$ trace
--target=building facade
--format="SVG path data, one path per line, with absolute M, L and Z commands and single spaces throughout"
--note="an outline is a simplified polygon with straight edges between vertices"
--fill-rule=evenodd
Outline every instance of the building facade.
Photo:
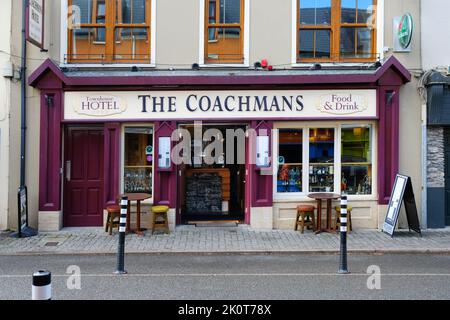
M 353 219 L 355 228 L 377 228 L 382 224 L 395 175 L 399 172 L 411 176 L 419 209 L 421 205 L 421 145 L 411 141 L 421 141 L 421 101 L 416 89 L 421 68 L 420 1 L 375 1 L 240 0 L 216 1 L 194 0 L 74 1 L 46 1 L 46 26 L 60 26 L 46 29 L 46 54 L 30 46 L 29 79 L 32 95 L 29 99 L 28 151 L 35 156 L 27 161 L 27 182 L 31 196 L 30 213 L 32 224 L 42 230 L 58 230 L 65 226 L 103 226 L 105 206 L 115 202 L 120 193 L 144 192 L 152 195 L 144 204 L 144 212 L 152 204 L 168 205 L 170 226 L 201 220 L 237 220 L 254 228 L 293 229 L 298 204 L 311 202 L 307 195 L 312 192 L 348 193 L 353 206 Z M 185 154 L 193 155 L 193 162 L 174 163 L 171 151 L 186 135 L 194 137 Z M 223 153 L 215 154 L 213 164 L 201 161 L 213 141 L 226 145 Z M 413 32 L 399 37 L 400 21 L 405 16 L 416 24 Z M 14 213 L 10 209 L 8 226 L 14 226 Z M 238 141 L 243 140 L 229 148 L 229 141 Z
M 422 27 L 422 61 L 424 73 L 421 84 L 423 95 L 424 107 L 427 111 L 424 123 L 425 141 L 427 156 L 424 160 L 426 167 L 425 172 L 427 189 L 427 224 L 429 228 L 442 228 L 450 225 L 450 182 L 449 171 L 450 133 L 449 129 L 450 121 L 450 47 L 447 43 L 441 44 L 433 40 L 445 35 L 450 26 L 446 13 L 450 8 L 450 4 L 445 1 L 436 0 L 432 1 L 422 1 L 421 5 Z

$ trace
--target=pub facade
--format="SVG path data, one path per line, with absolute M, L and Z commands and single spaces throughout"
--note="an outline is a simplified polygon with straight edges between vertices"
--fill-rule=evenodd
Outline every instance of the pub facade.
M 420 134 L 420 101 L 414 90 L 415 81 L 407 67 L 415 62 L 416 54 L 393 54 L 387 50 L 392 32 L 384 23 L 395 15 L 401 16 L 404 9 L 383 0 L 364 1 L 351 5 L 331 0 L 319 6 L 313 1 L 282 1 L 275 6 L 273 1 L 230 0 L 204 1 L 91 1 L 73 0 L 49 5 L 47 19 L 61 25 L 59 36 L 49 36 L 53 47 L 47 59 L 35 63 L 28 80 L 35 96 L 29 107 L 31 112 L 28 143 L 38 150 L 36 169 L 26 171 L 31 193 L 30 220 L 40 231 L 52 231 L 67 227 L 99 227 L 105 224 L 105 209 L 125 193 L 144 193 L 151 196 L 142 205 L 144 227 L 150 226 L 150 207 L 156 205 L 168 205 L 170 227 L 198 222 L 233 221 L 258 229 L 293 229 L 298 204 L 316 204 L 307 195 L 311 193 L 347 193 L 351 202 L 354 227 L 376 229 L 382 224 L 395 176 L 399 172 L 415 177 L 420 174 L 420 158 L 405 156 L 405 142 Z M 418 9 L 418 3 L 409 7 L 414 16 Z M 420 153 L 420 146 L 412 145 L 410 151 Z M 173 155 L 181 155 L 185 161 L 177 161 Z

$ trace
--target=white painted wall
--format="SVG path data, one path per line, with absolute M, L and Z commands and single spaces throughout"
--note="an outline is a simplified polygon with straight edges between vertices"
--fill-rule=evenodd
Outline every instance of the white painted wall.
M 437 67 L 446 66 L 450 66 L 450 43 L 449 39 L 450 23 L 450 1 L 446 0 L 421 0 L 422 50 L 422 61 L 424 70 L 428 70 Z
M 0 0 L 0 19 L 1 23 L 0 34 L 0 230 L 4 230 L 7 229 L 8 208 L 8 189 L 9 167 L 9 121 L 10 99 L 10 80 L 2 76 L 10 63 L 10 57 L 11 19 L 11 0 Z

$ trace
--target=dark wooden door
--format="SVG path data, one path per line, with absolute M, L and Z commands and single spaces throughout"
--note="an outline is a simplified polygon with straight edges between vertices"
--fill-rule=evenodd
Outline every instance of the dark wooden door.
M 64 188 L 64 226 L 69 227 L 76 227 L 99 226 L 103 226 L 103 189 L 104 179 L 103 166 L 104 160 L 103 155 L 104 135 L 102 127 L 90 127 L 70 126 L 65 129 Z
M 445 138 L 445 191 L 445 224 L 450 227 L 450 128 L 446 128 L 444 136 Z

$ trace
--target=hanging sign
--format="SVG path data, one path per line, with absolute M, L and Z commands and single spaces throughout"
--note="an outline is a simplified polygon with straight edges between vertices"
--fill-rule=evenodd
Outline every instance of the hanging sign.
M 44 15 L 45 5 L 44 0 L 29 0 L 28 3 L 26 15 L 27 16 L 26 33 L 26 37 L 29 42 L 33 44 L 42 49 L 44 48 Z
M 411 14 L 407 13 L 401 17 L 394 18 L 394 51 L 399 52 L 411 52 L 411 44 L 413 35 L 414 27 L 413 19 Z
M 398 219 L 402 203 L 404 203 L 409 229 L 421 234 L 420 226 L 414 194 L 411 179 L 410 177 L 398 174 L 396 177 L 390 200 L 388 209 L 382 231 L 392 236 L 393 236 Z

